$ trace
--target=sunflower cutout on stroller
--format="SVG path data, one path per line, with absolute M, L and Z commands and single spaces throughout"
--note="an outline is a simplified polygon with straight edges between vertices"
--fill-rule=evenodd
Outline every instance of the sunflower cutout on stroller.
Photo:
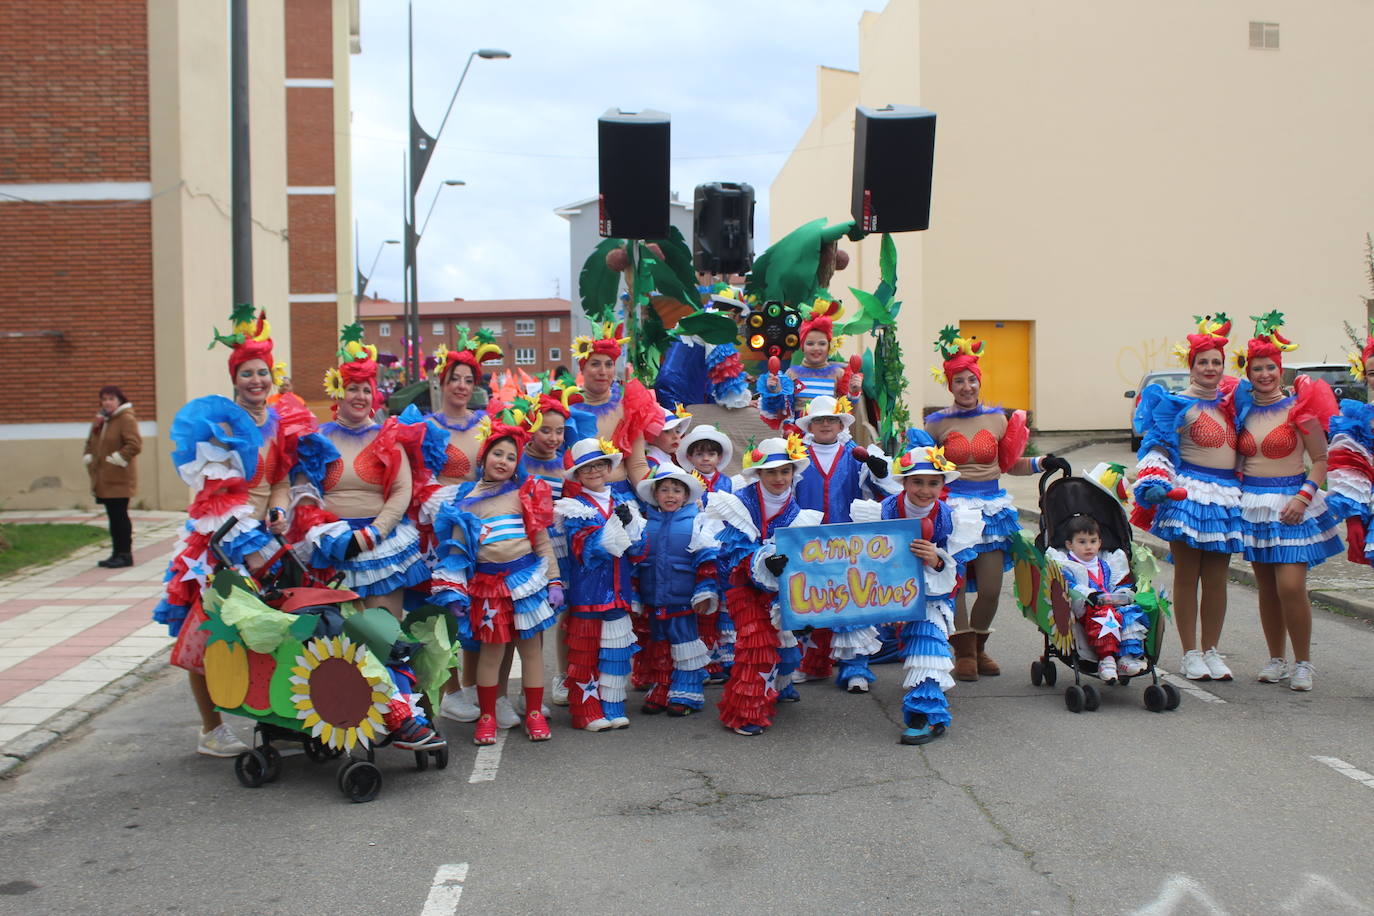
M 374 749 L 388 745 L 414 753 L 417 770 L 446 768 L 449 750 L 418 702 L 425 695 L 434 707 L 452 666 L 456 629 L 450 615 L 435 606 L 423 606 L 399 622 L 384 608 L 362 608 L 358 595 L 313 578 L 285 545 L 255 574 L 229 563 L 218 544 L 229 524 L 210 540 L 217 567 L 204 594 L 207 639 L 204 664 L 207 687 L 217 708 L 255 721 L 253 747 L 236 757 L 235 773 L 241 785 L 255 789 L 278 778 L 282 767 L 277 743 L 299 742 L 308 758 L 317 763 L 341 759 L 336 781 L 340 791 L 354 802 L 372 801 L 380 792 L 383 780 Z
M 1075 476 L 1066 468 L 1055 481 L 1051 472 L 1042 476 L 1039 484 L 1040 530 L 1033 541 L 1021 532 L 1012 539 L 1016 599 L 1024 616 L 1041 630 L 1044 640 L 1043 656 L 1031 663 L 1031 684 L 1055 686 L 1058 660 L 1073 673 L 1074 683 L 1065 689 L 1065 706 L 1073 713 L 1098 710 L 1104 696 L 1094 684 L 1084 682 L 1084 675 L 1108 685 L 1124 686 L 1137 676 L 1151 679 L 1143 697 L 1145 708 L 1158 713 L 1178 707 L 1181 695 L 1173 685 L 1161 682 L 1156 664 L 1170 608 L 1166 596 L 1153 585 L 1159 570 L 1155 556 L 1143 545 L 1134 543 L 1128 517 L 1124 467 L 1101 462 L 1084 476 Z

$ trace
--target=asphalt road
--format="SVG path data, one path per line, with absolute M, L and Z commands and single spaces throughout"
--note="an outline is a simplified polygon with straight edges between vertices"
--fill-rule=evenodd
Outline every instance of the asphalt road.
M 1233 585 L 1225 649 L 1238 681 L 1203 687 L 1223 703 L 1187 694 L 1176 712 L 1152 715 L 1141 705 L 1142 682 L 1110 691 L 1097 713 L 1067 713 L 1061 688 L 1031 687 L 1027 669 L 1039 646 L 1038 632 L 1018 615 L 1008 592 L 992 647 L 1007 673 L 953 691 L 954 727 L 924 749 L 899 746 L 900 670 L 882 665 L 874 694 L 852 697 L 824 684 L 803 685 L 803 703 L 783 708 L 776 726 L 760 739 L 729 735 L 710 714 L 684 720 L 638 717 L 627 732 L 575 733 L 558 710 L 552 743 L 532 745 L 517 730 L 479 765 L 466 726 L 452 726 L 452 764 L 444 771 L 415 772 L 409 754 L 379 754 L 387 783 L 375 803 L 352 805 L 335 788 L 335 767 L 289 757 L 279 781 L 254 791 L 237 785 L 231 763 L 191 754 L 195 718 L 178 671 L 155 678 L 0 786 L 0 912 L 9 913 L 776 913 L 1374 913 L 1374 702 L 1370 676 L 1374 632 L 1367 623 L 1318 611 L 1315 633 L 1316 691 L 1306 695 L 1251 680 L 1265 658 L 1252 591 Z M 1172 633 L 1162 665 L 1177 663 Z

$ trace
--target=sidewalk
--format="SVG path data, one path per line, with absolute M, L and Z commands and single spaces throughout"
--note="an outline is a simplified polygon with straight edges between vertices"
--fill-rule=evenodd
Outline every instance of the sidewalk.
M 184 518 L 182 513 L 133 511 L 135 566 L 111 571 L 94 565 L 109 554 L 108 543 L 82 548 L 61 563 L 33 568 L 0 580 L 0 775 L 4 775 L 103 708 L 141 680 L 130 676 L 152 658 L 157 669 L 172 642 L 163 626 L 153 623 L 150 615 L 161 594 L 161 580 Z M 102 528 L 107 524 L 103 511 L 0 511 L 1 523 L 60 522 L 83 523 Z
M 1309 571 L 1308 582 L 1311 601 L 1374 622 L 1374 570 L 1367 566 L 1351 563 L 1342 553 Z M 1076 447 L 1072 441 L 1050 441 L 1035 436 L 1035 441 L 1042 453 L 1053 452 L 1067 458 L 1076 474 L 1085 472 L 1100 462 L 1122 463 L 1133 475 L 1136 458 L 1124 438 L 1118 442 L 1100 442 Z M 1040 516 L 1038 486 L 1039 476 L 1016 477 L 1008 475 L 1002 478 L 1003 484 L 1014 499 L 1023 520 L 1031 529 L 1038 525 Z M 1249 587 L 1256 586 L 1252 568 L 1239 554 L 1231 559 L 1230 579 Z M 1168 551 L 1167 545 L 1159 539 L 1136 529 L 1136 539 L 1150 548 L 1163 561 Z

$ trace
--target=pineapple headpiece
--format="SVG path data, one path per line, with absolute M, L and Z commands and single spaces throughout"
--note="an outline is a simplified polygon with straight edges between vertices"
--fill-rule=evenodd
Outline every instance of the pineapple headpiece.
M 979 361 L 980 357 L 985 354 L 985 342 L 974 338 L 965 338 L 957 326 L 945 326 L 932 346 L 942 359 L 942 366 L 931 368 L 932 376 L 938 384 L 949 386 L 950 380 L 962 371 L 971 371 L 981 384 L 982 376 Z
M 619 359 L 623 351 L 623 345 L 629 343 L 629 337 L 620 337 L 624 332 L 624 325 L 610 322 L 602 322 L 599 327 L 599 336 L 595 339 L 585 336 L 578 336 L 573 342 L 573 355 L 580 367 L 594 354 L 599 353 L 610 356 L 613 361 Z
M 354 323 L 342 328 L 340 336 L 340 345 L 337 352 L 340 367 L 327 370 L 324 381 L 326 392 L 332 399 L 339 400 L 344 398 L 348 385 L 366 383 L 372 386 L 373 410 L 379 407 L 383 399 L 378 383 L 377 347 L 363 342 L 363 329 L 362 324 Z
M 262 359 L 272 371 L 274 385 L 280 385 L 285 377 L 286 365 L 273 360 L 271 330 L 265 311 L 256 312 L 253 306 L 245 303 L 234 306 L 230 318 L 230 333 L 222 335 L 213 329 L 213 338 L 208 348 L 212 350 L 217 343 L 226 345 L 231 349 L 228 364 L 231 380 L 243 363 L 255 359 Z
M 1197 332 L 1187 335 L 1186 343 L 1180 343 L 1174 347 L 1173 352 L 1182 365 L 1190 367 L 1200 353 L 1215 349 L 1224 353 L 1232 325 L 1231 321 L 1224 313 L 1218 312 L 1215 316 L 1211 315 L 1194 316 L 1197 326 Z
M 495 342 L 495 335 L 490 329 L 482 328 L 470 336 L 467 326 L 457 326 L 456 348 L 450 351 L 444 343 L 435 350 L 436 368 L 441 382 L 446 381 L 450 372 L 458 365 L 466 365 L 472 370 L 474 382 L 480 381 L 482 374 L 481 365 L 485 362 L 502 358 L 502 349 Z
M 1237 369 L 1244 372 L 1250 361 L 1265 357 L 1272 358 L 1282 369 L 1282 354 L 1297 349 L 1297 345 L 1285 338 L 1281 332 L 1284 317 L 1281 312 L 1274 310 L 1261 315 L 1251 317 L 1255 322 L 1255 335 L 1248 342 L 1245 352 L 1235 351 L 1235 364 Z

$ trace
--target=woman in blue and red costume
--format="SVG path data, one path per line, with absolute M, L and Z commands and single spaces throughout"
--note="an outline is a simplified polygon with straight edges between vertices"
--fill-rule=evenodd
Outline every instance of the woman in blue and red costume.
M 802 430 L 810 467 L 796 485 L 796 498 L 801 508 L 819 511 L 825 524 L 850 522 L 851 505 L 858 499 L 881 500 L 898 489 L 889 478 L 889 463 L 877 445 L 868 450 L 856 445 L 849 432 L 855 420 L 850 399 L 826 394 L 811 399 L 796 424 Z M 836 684 L 852 693 L 867 693 L 876 678 L 869 665 L 869 657 L 881 651 L 882 645 L 870 628 L 841 627 L 834 630 L 818 627 L 812 629 L 805 643 L 806 647 L 794 680 L 822 680 L 831 677 L 833 662 L 838 662 Z
M 1198 330 L 1174 351 L 1190 369 L 1190 385 L 1175 395 L 1158 385 L 1145 388 L 1135 414 L 1136 426 L 1144 430 L 1133 494 L 1137 503 L 1130 520 L 1169 543 L 1174 566 L 1174 612 L 1183 655 L 1180 672 L 1190 680 L 1232 680 L 1232 674 L 1217 650 L 1226 612 L 1228 569 L 1231 555 L 1242 551 L 1239 481 L 1236 472 L 1235 379 L 1225 375 L 1225 351 L 1232 322 L 1223 314 L 1199 317 Z M 1202 648 L 1198 647 L 1199 617 Z
M 565 478 L 577 484 L 576 492 L 555 502 L 555 516 L 567 534 L 571 571 L 567 594 L 568 614 L 566 622 L 568 650 L 567 684 L 573 728 L 596 732 L 627 727 L 631 723 L 624 710 L 632 658 L 638 651 L 629 615 L 635 599 L 631 582 L 633 573 L 631 555 L 643 550 L 645 523 L 632 494 L 611 484 L 609 479 L 624 459 L 615 445 L 605 439 L 592 438 L 576 441 L 567 452 Z
M 778 375 L 762 374 L 758 380 L 760 415 L 768 425 L 778 429 L 791 424 L 806 413 L 807 406 L 812 399 L 823 396 L 835 397 L 840 394 L 852 399 L 862 396 L 862 375 L 852 370 L 847 363 L 831 361 L 830 357 L 838 348 L 839 340 L 835 335 L 833 322 L 841 307 L 839 302 L 822 298 L 817 301 L 801 325 L 798 332 L 802 361 Z
M 1015 409 L 1009 417 L 1001 407 L 985 405 L 981 398 L 982 371 L 978 360 L 985 354 L 983 342 L 964 338 L 956 327 L 946 326 L 933 346 L 943 359 L 943 366 L 932 371 L 936 380 L 946 385 L 952 395 L 953 405 L 925 417 L 925 430 L 944 451 L 945 457 L 959 468 L 961 477 L 949 485 L 947 500 L 952 509 L 973 508 L 982 513 L 983 531 L 975 548 L 977 555 L 967 564 L 966 585 L 956 596 L 955 630 L 949 638 L 955 654 L 954 679 L 968 681 L 1000 674 L 1000 667 L 987 655 L 986 646 L 998 606 L 1003 575 L 1011 566 L 1010 538 L 1021 529 L 1017 512 L 1007 491 L 1000 485 L 1001 474 L 1027 475 L 1067 467 L 1063 460 L 1050 455 L 1040 458 L 1023 457 L 1029 437 L 1025 411 Z M 966 591 L 976 594 L 972 606 L 968 607 Z
M 267 405 L 275 383 L 284 376 L 285 366 L 273 359 L 270 324 L 247 304 L 233 310 L 230 333 L 214 338 L 231 348 L 228 365 L 234 400 L 215 395 L 192 400 L 177 413 L 170 434 L 177 473 L 195 493 L 184 529 L 164 581 L 165 594 L 153 614 L 178 639 L 172 662 L 188 670 L 190 686 L 203 722 L 197 752 L 212 756 L 233 756 L 246 748 L 224 723 L 209 696 L 205 681 L 203 659 L 207 634 L 198 627 L 206 620 L 200 598 L 213 562 L 208 548 L 211 535 L 231 518 L 238 522 L 220 542 L 231 563 L 256 569 L 268 560 L 277 548 L 274 536 L 287 532 L 288 472 L 295 463 L 298 444 L 316 428 L 315 419 L 297 397 L 283 396 L 274 408 Z
M 1256 318 L 1256 332 L 1243 353 L 1237 352 L 1237 363 L 1246 375 L 1235 390 L 1237 450 L 1242 457 L 1241 534 L 1246 559 L 1252 563 L 1259 592 L 1260 619 L 1271 659 L 1258 675 L 1260 682 L 1277 683 L 1287 678 L 1292 690 L 1311 690 L 1313 677 L 1310 652 L 1312 612 L 1307 590 L 1308 569 L 1341 552 L 1337 518 L 1328 509 L 1321 489 L 1327 474 L 1327 428 L 1338 407 L 1328 383 L 1299 374 L 1293 381 L 1293 394 L 1286 396 L 1282 384 L 1282 356 L 1297 346 L 1282 335 L 1282 313 L 1272 311 Z M 1295 661 L 1290 671 L 1285 649 L 1291 643 Z
M 1368 565 L 1374 562 L 1374 404 L 1347 398 L 1340 401 L 1340 412 L 1330 423 L 1330 443 L 1328 455 L 1327 502 L 1333 513 L 1346 520 L 1348 560 Z M 1361 353 L 1350 353 L 1351 373 L 1353 377 L 1369 386 L 1374 367 L 1374 333 L 1367 337 Z
M 553 499 L 547 483 L 520 470 L 520 459 L 530 435 L 520 410 L 508 410 L 479 424 L 478 481 L 461 484 L 435 520 L 437 562 L 433 575 L 433 602 L 451 609 L 458 618 L 460 635 L 481 645 L 475 673 L 480 712 L 472 740 L 479 745 L 495 744 L 497 732 L 496 706 L 504 657 L 510 643 L 514 643 L 521 657 L 526 731 L 531 741 L 546 741 L 552 734 L 542 712 L 544 685 L 541 633 L 556 623 L 555 607 L 563 603 L 563 590 L 548 532 L 553 520 Z
M 390 419 L 379 425 L 372 417 L 384 399 L 377 385 L 376 347 L 362 343 L 362 325 L 354 324 L 342 329 L 339 366 L 326 372 L 325 389 L 334 402 L 335 419 L 319 428 L 330 449 L 318 455 L 311 453 L 298 470 L 309 482 L 300 485 L 301 497 L 293 524 L 311 548 L 309 563 L 315 569 L 343 574 L 342 586 L 359 594 L 366 607 L 382 607 L 401 617 L 404 590 L 428 582 L 430 575 L 420 547 L 419 533 L 406 514 L 415 498 L 414 482 L 424 469 L 415 470 L 403 439 L 419 432 Z
M 736 625 L 735 659 L 718 708 L 722 725 L 743 736 L 759 736 L 771 725 L 777 702 L 800 699 L 790 679 L 801 658 L 797 641 L 790 631 L 780 630 L 776 614 L 778 579 L 789 558 L 777 554 L 773 537 L 778 528 L 819 524 L 820 512 L 802 509 L 794 497 L 795 480 L 809 465 L 804 444 L 796 437 L 766 439 L 744 453 L 742 476 L 750 483 L 733 493 L 717 491 L 709 501 L 704 514 L 717 525 L 707 530 L 717 541 L 717 563 L 730 574 L 726 601 Z
M 898 649 L 905 670 L 904 729 L 899 742 L 908 745 L 922 745 L 941 735 L 952 722 L 945 693 L 956 684 L 950 675 L 954 665 L 949 639 L 955 623 L 955 596 L 965 564 L 977 555 L 974 548 L 983 528 L 981 513 L 973 507 L 951 508 L 941 497 L 942 490 L 961 475 L 925 431 L 912 428 L 907 434 L 907 450 L 891 460 L 891 477 L 898 482 L 902 490 L 878 502 L 858 499 L 852 506 L 853 521 L 921 519 L 922 534 L 911 543 L 910 550 L 927 566 L 924 572 L 925 604 L 923 617 L 899 624 Z
M 628 480 L 629 486 L 616 486 L 633 498 L 632 487 L 647 475 L 648 467 L 645 455 L 646 441 L 654 439 L 663 429 L 664 413 L 651 392 L 637 379 L 630 379 L 623 384 L 615 381 L 615 366 L 628 339 L 620 337 L 624 327 L 603 323 L 597 339 L 580 336 L 575 339 L 573 348 L 582 376 L 582 401 L 572 406 L 571 417 L 576 439 L 601 438 L 612 442 L 625 458 L 612 471 L 610 483 L 616 485 Z

